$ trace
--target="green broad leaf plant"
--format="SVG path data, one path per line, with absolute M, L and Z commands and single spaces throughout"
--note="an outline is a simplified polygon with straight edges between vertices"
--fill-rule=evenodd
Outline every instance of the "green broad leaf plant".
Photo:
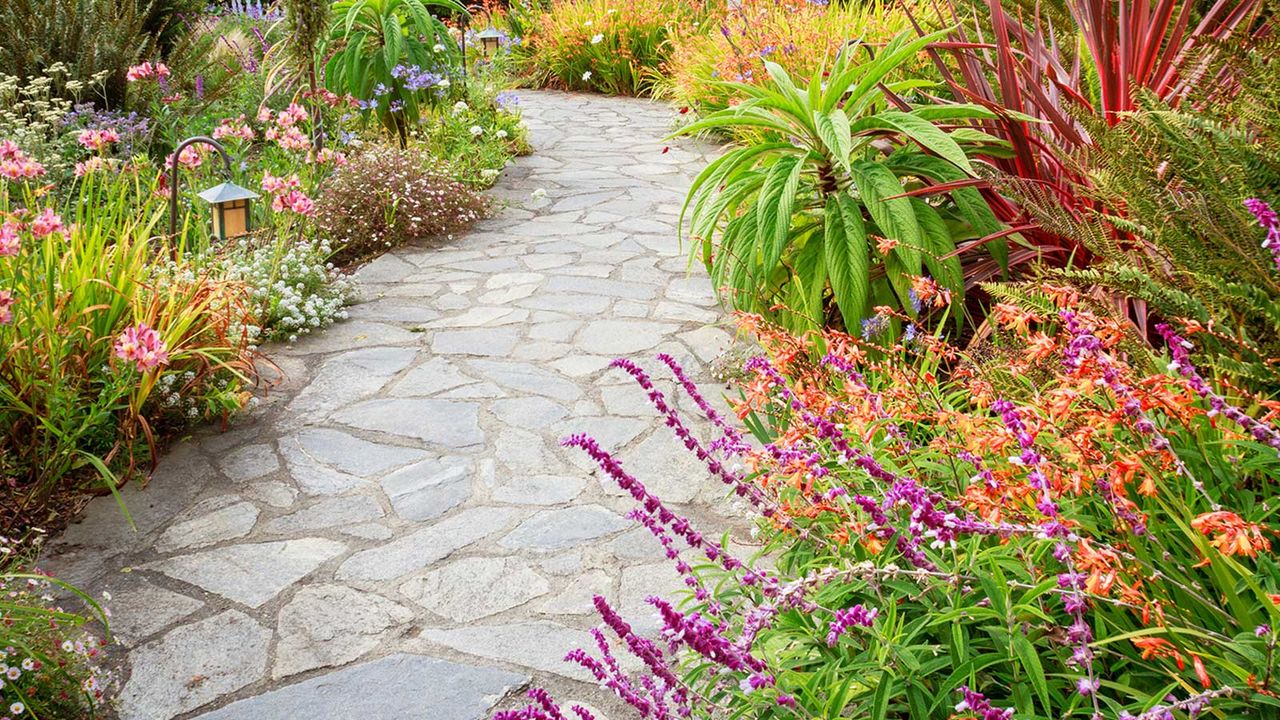
M 458 47 L 443 21 L 431 12 L 430 7 L 466 16 L 466 7 L 454 0 L 339 0 L 333 4 L 332 19 L 324 49 L 329 58 L 324 69 L 325 84 L 330 91 L 351 96 L 362 102 L 361 108 L 374 117 L 405 146 L 410 130 L 418 124 L 424 108 L 442 97 L 442 91 L 449 85 L 440 83 L 462 59 Z
M 715 284 L 738 310 L 759 313 L 797 331 L 826 325 L 855 329 L 882 304 L 919 314 L 911 282 L 925 276 L 960 300 L 965 280 L 958 253 L 968 245 L 982 245 L 1003 265 L 1007 251 L 998 237 L 1002 227 L 982 196 L 973 157 L 1001 152 L 1001 141 L 969 128 L 951 128 L 992 114 L 976 104 L 931 104 L 914 107 L 903 98 L 924 85 L 919 79 L 898 79 L 896 70 L 946 33 L 918 37 L 904 32 L 876 51 L 862 52 L 860 44 L 848 44 L 828 67 L 821 67 L 801 86 L 777 63 L 764 62 L 771 81 L 762 87 L 738 83 L 724 83 L 747 100 L 682 128 L 676 135 L 716 132 L 759 139 L 732 149 L 708 165 L 695 179 L 682 211 L 681 226 L 693 236 L 692 256 L 705 264 Z

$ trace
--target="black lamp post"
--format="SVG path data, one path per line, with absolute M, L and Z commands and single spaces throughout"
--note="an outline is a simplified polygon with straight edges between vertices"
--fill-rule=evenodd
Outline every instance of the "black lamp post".
M 227 181 L 201 193 L 199 197 L 210 204 L 213 212 L 213 233 L 220 241 L 251 231 L 251 201 L 260 195 L 231 182 L 232 173 L 231 160 L 223 145 L 214 139 L 204 136 L 195 136 L 182 141 L 175 149 L 171 161 L 170 173 L 169 224 L 169 236 L 175 235 L 177 230 L 177 203 L 179 183 L 178 165 L 181 154 L 187 147 L 197 144 L 206 144 L 215 148 L 221 157 Z

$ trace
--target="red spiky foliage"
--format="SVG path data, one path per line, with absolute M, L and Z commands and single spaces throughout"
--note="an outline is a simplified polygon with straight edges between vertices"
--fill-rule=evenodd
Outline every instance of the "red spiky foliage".
M 1059 44 L 1061 33 L 1035 12 L 1028 17 L 1003 5 L 1000 0 L 975 0 L 989 20 L 990 30 L 964 20 L 956 5 L 950 1 L 936 8 L 941 19 L 955 27 L 949 42 L 937 44 L 930 53 L 955 99 L 982 104 L 999 114 L 999 119 L 980 122 L 981 129 L 1010 143 L 1007 156 L 985 158 L 1000 176 L 1016 179 L 1016 193 L 1058 204 L 1081 220 L 1099 210 L 1123 215 L 1123 208 L 1100 208 L 1088 194 L 1087 168 L 1080 165 L 1079 151 L 1092 145 L 1083 115 L 1092 115 L 1112 126 L 1121 123 L 1140 93 L 1148 92 L 1175 107 L 1194 93 L 1198 101 L 1215 103 L 1233 96 L 1237 83 L 1215 60 L 1216 49 L 1226 42 L 1249 46 L 1271 32 L 1271 21 L 1261 13 L 1265 0 L 1219 0 L 1197 20 L 1191 0 L 1064 0 L 1073 24 L 1067 42 Z M 1024 243 L 1009 250 L 1009 269 L 1039 261 L 1058 266 L 1087 266 L 1091 253 L 1078 240 L 1038 228 L 1017 200 L 988 186 L 984 192 L 1000 219 L 1019 231 Z M 966 281 L 976 283 L 999 277 L 1003 269 L 992 259 L 983 259 L 966 267 Z M 1078 36 L 1088 52 L 1065 52 Z

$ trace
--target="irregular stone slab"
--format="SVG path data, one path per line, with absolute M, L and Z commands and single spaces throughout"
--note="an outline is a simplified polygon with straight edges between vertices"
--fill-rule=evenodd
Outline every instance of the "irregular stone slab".
M 433 333 L 431 344 L 432 351 L 439 354 L 486 356 L 508 356 L 519 340 L 518 331 L 512 328 L 505 327 L 494 329 L 486 328 L 447 330 L 439 330 Z
M 467 510 L 430 526 L 423 528 L 377 548 L 356 553 L 339 567 L 337 577 L 341 580 L 383 581 L 393 579 L 429 565 L 474 542 L 503 529 L 519 516 L 519 512 L 511 508 L 480 507 Z
M 497 661 L 510 663 L 578 680 L 591 681 L 591 676 L 578 665 L 565 662 L 563 657 L 570 651 L 579 648 L 589 649 L 594 647 L 594 641 L 589 633 L 547 621 L 536 621 L 499 625 L 476 625 L 453 629 L 424 629 L 418 640 L 445 646 L 464 653 Z
M 562 405 L 541 397 L 522 397 L 494 401 L 488 409 L 505 423 L 519 427 L 545 427 L 563 419 L 569 411 Z
M 237 448 L 220 457 L 217 461 L 222 472 L 230 479 L 234 481 L 247 481 L 256 479 L 272 473 L 280 467 L 280 461 L 271 446 L 264 444 L 254 444 Z
M 526 322 L 529 313 L 528 309 L 506 307 L 486 306 L 476 306 L 468 309 L 460 314 L 441 318 L 426 325 L 431 328 L 467 328 L 492 327 Z
M 134 574 L 119 574 L 108 582 L 105 589 L 111 593 L 111 599 L 104 603 L 110 613 L 109 622 L 113 640 L 127 646 L 131 646 L 192 614 L 204 606 L 203 602 L 157 586 Z
M 264 604 L 284 589 L 312 572 L 321 565 L 345 551 L 346 545 L 319 537 L 274 542 L 241 544 L 163 560 L 144 566 L 255 609 Z
M 444 358 L 434 357 L 413 369 L 392 387 L 391 393 L 398 397 L 421 397 L 430 396 L 465 385 L 476 382 L 474 378 L 465 375 L 451 362 Z
M 665 339 L 678 326 L 652 321 L 612 319 L 590 322 L 578 335 L 577 348 L 586 353 L 616 355 L 629 355 L 653 348 Z
M 275 508 L 283 508 L 291 506 L 299 493 L 296 489 L 281 482 L 268 481 L 249 485 L 244 490 L 246 496 Z
M 439 317 L 439 313 L 426 302 L 394 298 L 383 298 L 350 306 L 347 311 L 353 320 L 362 320 L 399 323 L 426 323 Z
M 517 558 L 476 557 L 457 560 L 420 578 L 411 580 L 400 587 L 402 593 L 430 611 L 461 623 L 466 623 L 516 607 L 549 591 L 550 587 L 547 582 L 527 561 Z
M 311 381 L 294 399 L 289 406 L 292 414 L 300 417 L 329 412 L 339 407 L 373 395 L 412 363 L 417 354 L 416 347 L 372 347 L 341 354 L 328 359 L 323 363 Z
M 50 544 L 49 552 L 57 552 L 60 547 L 75 546 L 100 549 L 106 554 L 117 554 L 142 543 L 142 537 L 172 520 L 179 511 L 188 506 L 195 497 L 213 479 L 215 469 L 191 442 L 182 442 L 170 448 L 145 486 L 135 483 L 128 484 L 119 491 L 137 530 L 129 526 L 114 496 L 97 497 L 87 505 L 79 520 L 66 528 L 61 536 Z
M 433 399 L 376 399 L 362 402 L 335 413 L 330 417 L 337 422 L 358 428 L 419 439 L 454 448 L 463 448 L 482 444 L 484 435 L 478 424 L 478 406 L 472 403 Z
M 291 351 L 298 354 L 316 354 L 348 350 L 353 347 L 362 347 L 388 345 L 412 345 L 420 342 L 420 335 L 396 326 L 383 323 L 352 320 L 335 324 L 321 333 L 304 337 L 292 346 Z
M 394 534 L 392 530 L 384 525 L 373 523 L 362 523 L 343 528 L 339 531 L 344 534 L 359 538 L 374 540 L 385 540 L 391 538 Z
M 174 629 L 160 639 L 135 648 L 131 654 L 132 673 L 119 698 L 120 720 L 165 720 L 190 711 L 257 681 L 265 673 L 270 632 L 241 612 L 229 610 L 199 622 Z
M 712 483 L 719 483 L 719 478 L 710 479 L 707 467 L 666 427 L 659 427 L 637 445 L 623 452 L 619 458 L 627 472 L 641 480 L 649 490 L 669 503 L 687 503 L 693 500 L 701 489 Z M 619 495 L 626 494 L 611 478 L 600 477 L 608 493 Z
M 528 363 L 481 360 L 476 360 L 469 363 L 470 367 L 487 378 L 505 387 L 524 392 L 545 396 L 562 401 L 572 401 L 581 396 L 582 390 L 578 385 L 555 373 Z
M 427 453 L 421 450 L 369 442 L 331 428 L 308 428 L 281 439 L 279 445 L 293 477 L 303 491 L 312 494 L 338 494 L 361 486 L 389 471 L 426 457 Z
M 612 534 L 630 526 L 630 522 L 621 516 L 599 505 L 586 505 L 556 510 L 543 510 L 524 522 L 499 542 L 504 547 L 520 550 L 549 551 L 574 546 Z
M 264 529 L 267 533 L 278 534 L 292 534 L 339 526 L 356 524 L 383 517 L 384 513 L 376 499 L 364 495 L 351 495 L 324 499 L 300 510 L 271 520 L 265 524 Z
M 208 502 L 198 504 L 183 515 L 187 518 L 169 526 L 156 542 L 155 548 L 158 552 L 167 553 L 180 549 L 204 547 L 247 535 L 257 521 L 259 509 L 250 502 L 231 502 L 235 496 L 224 496 Z
M 516 504 L 545 505 L 558 505 L 573 500 L 582 492 L 586 485 L 585 479 L 580 476 L 536 475 L 526 475 L 522 473 L 517 473 L 512 476 L 496 480 L 492 492 L 492 497 L 495 501 Z
M 447 456 L 437 459 L 429 459 L 396 471 L 379 481 L 397 515 L 406 520 L 420 522 L 440 516 L 467 500 L 471 495 L 472 462 L 469 458 Z
M 413 611 L 378 595 L 361 592 L 339 585 L 304 586 L 280 611 L 277 624 L 278 641 L 275 648 L 276 661 L 271 676 L 276 679 L 317 668 L 345 665 L 381 645 L 393 635 L 396 628 L 412 620 Z
M 667 561 L 623 568 L 620 583 L 621 591 L 616 607 L 637 632 L 654 638 L 658 636 L 661 625 L 657 618 L 653 607 L 645 600 L 651 596 L 658 596 L 676 605 L 682 600 L 687 587 L 674 567 L 674 562 Z
M 539 607 L 539 612 L 552 615 L 588 615 L 594 613 L 593 598 L 597 595 L 609 596 L 612 589 L 612 579 L 602 570 L 593 570 L 575 578 L 563 591 L 543 602 Z M 629 622 L 633 619 L 627 618 Z
M 401 653 L 346 668 L 234 703 L 218 710 L 198 716 L 198 720 L 302 719 L 309 720 L 375 720 L 428 717 L 432 720 L 473 720 L 486 717 L 499 700 L 530 680 L 527 676 L 498 669 L 456 663 L 425 656 Z

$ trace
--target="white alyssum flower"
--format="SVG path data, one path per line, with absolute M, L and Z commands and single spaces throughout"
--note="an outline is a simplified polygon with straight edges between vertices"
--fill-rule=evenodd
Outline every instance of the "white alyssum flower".
M 592 76 L 592 72 L 590 71 L 585 71 L 582 76 L 582 80 L 585 81 L 589 81 Z
M 442 88 L 446 88 L 450 87 L 451 83 L 448 78 L 443 78 L 437 83 L 437 87 Z
M 434 52 L 439 53 L 445 51 L 445 46 L 441 44 L 435 44 L 432 48 Z
M 593 45 L 602 42 L 604 38 L 603 34 L 598 33 L 591 38 L 591 42 Z
M 507 131 L 500 129 L 495 134 L 497 138 L 502 139 L 507 139 L 508 135 Z
M 470 134 L 474 137 L 478 137 L 484 133 L 484 129 L 478 125 L 474 125 L 469 128 Z
M 492 180 L 496 179 L 500 172 L 499 170 L 491 168 L 485 168 L 480 171 L 481 178 L 487 180 Z
M 464 101 L 457 101 L 453 106 L 452 111 L 456 114 L 468 111 L 470 106 Z
M 583 27 L 588 27 L 592 26 L 593 22 L 594 21 L 588 20 L 583 23 Z

